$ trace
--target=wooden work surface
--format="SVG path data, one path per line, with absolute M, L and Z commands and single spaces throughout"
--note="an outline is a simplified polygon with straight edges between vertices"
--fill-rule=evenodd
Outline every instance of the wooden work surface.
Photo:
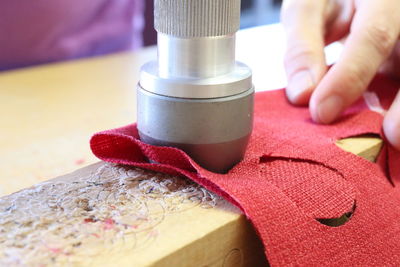
M 0 265 L 23 265 L 44 266 L 56 264 L 67 265 L 118 265 L 142 266 L 146 265 L 163 266 L 253 266 L 262 261 L 262 251 L 253 230 L 243 216 L 228 203 L 200 187 L 181 178 L 99 163 L 90 152 L 88 142 L 91 135 L 95 132 L 131 123 L 136 120 L 135 107 L 135 91 L 140 65 L 156 56 L 156 49 L 152 47 L 133 53 L 123 53 L 107 56 L 0 73 L 0 160 L 0 244 Z M 281 50 L 281 31 L 270 37 L 267 32 L 274 29 L 266 27 L 240 33 L 243 38 L 238 40 L 238 56 L 253 68 L 256 87 L 266 89 L 280 86 L 282 80 L 265 83 L 262 73 L 274 70 L 274 62 L 258 66 L 260 53 L 268 44 L 254 42 L 263 30 L 267 40 L 278 40 L 273 45 Z M 381 140 L 372 137 L 343 140 L 338 143 L 342 148 L 371 160 L 380 152 Z M 78 169 L 87 165 L 91 165 L 70 174 L 7 196 L 8 194 Z M 281 59 L 272 47 L 263 54 L 279 63 Z M 246 50 L 251 45 L 257 49 Z M 272 77 L 282 77 L 282 72 Z

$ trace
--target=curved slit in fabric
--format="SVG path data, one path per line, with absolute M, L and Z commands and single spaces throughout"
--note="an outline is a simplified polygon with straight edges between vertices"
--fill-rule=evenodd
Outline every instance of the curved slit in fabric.
M 307 159 L 296 158 L 292 158 L 281 156 L 272 156 L 264 155 L 260 157 L 259 161 L 260 165 L 262 163 L 267 163 L 281 160 L 286 161 L 294 162 L 307 163 L 311 164 L 316 165 L 322 166 L 328 169 L 337 173 L 344 178 L 342 174 L 336 169 L 326 165 L 319 162 Z
M 354 201 L 354 204 L 352 210 L 343 214 L 341 217 L 335 218 L 321 219 L 317 218 L 316 220 L 322 224 L 332 227 L 338 227 L 343 225 L 349 221 L 352 217 L 355 211 L 356 207 L 356 201 Z

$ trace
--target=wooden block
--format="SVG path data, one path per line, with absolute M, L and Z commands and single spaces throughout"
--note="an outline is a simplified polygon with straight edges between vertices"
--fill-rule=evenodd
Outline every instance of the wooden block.
M 380 151 L 383 145 L 383 141 L 376 136 L 372 135 L 368 135 L 366 136 L 361 136 L 348 138 L 337 141 L 336 143 L 339 147 L 348 152 L 355 154 L 364 158 L 372 162 L 376 162 L 376 158 Z
M 131 169 L 104 163 L 98 163 L 69 174 L 1 198 L 0 199 L 0 265 L 9 266 L 47 266 L 51 265 L 98 266 L 267 266 L 262 247 L 252 227 L 238 209 L 212 193 L 186 179 L 138 169 Z M 371 159 L 377 156 L 382 141 L 374 137 L 342 139 L 338 145 L 346 150 Z

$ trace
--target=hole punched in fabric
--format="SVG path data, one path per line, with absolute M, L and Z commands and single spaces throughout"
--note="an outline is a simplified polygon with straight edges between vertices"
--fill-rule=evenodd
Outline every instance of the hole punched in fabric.
M 260 158 L 260 163 L 259 167 L 260 175 L 282 190 L 298 207 L 321 223 L 330 226 L 338 226 L 342 225 L 348 221 L 355 208 L 355 201 L 356 193 L 352 184 L 345 180 L 342 174 L 336 170 L 314 161 L 281 157 L 270 157 L 265 155 Z

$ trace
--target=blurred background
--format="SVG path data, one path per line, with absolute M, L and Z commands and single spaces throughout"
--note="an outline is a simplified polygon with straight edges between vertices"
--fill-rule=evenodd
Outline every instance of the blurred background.
M 154 28 L 154 0 L 104 0 L 100 1 L 82 0 L 78 7 L 68 0 L 37 0 L 26 6 L 18 4 L 21 0 L 6 2 L 0 1 L 0 71 L 47 63 L 102 55 L 131 49 L 133 50 L 145 46 L 155 45 L 157 40 L 157 34 Z M 241 29 L 279 22 L 280 7 L 282 0 L 241 0 Z M 144 30 L 143 27 L 143 4 L 145 4 L 144 15 Z M 22 16 L 24 20 L 17 19 Z
M 281 7 L 282 0 L 241 0 L 242 7 L 241 28 L 245 28 L 274 23 L 278 23 L 279 19 L 280 5 Z
M 242 11 L 241 16 L 241 28 L 247 28 L 262 25 L 270 24 L 279 22 L 279 17 L 280 7 L 283 0 L 241 0 L 241 7 Z M 153 0 L 146 0 L 146 26 L 144 32 L 144 45 L 152 45 L 156 43 L 156 33 L 154 29 L 153 20 Z

